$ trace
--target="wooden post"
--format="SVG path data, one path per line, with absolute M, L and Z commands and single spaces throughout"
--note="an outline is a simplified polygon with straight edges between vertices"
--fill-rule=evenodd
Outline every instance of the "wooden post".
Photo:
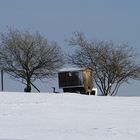
M 3 70 L 1 70 L 1 90 L 2 92 L 4 88 L 3 87 Z

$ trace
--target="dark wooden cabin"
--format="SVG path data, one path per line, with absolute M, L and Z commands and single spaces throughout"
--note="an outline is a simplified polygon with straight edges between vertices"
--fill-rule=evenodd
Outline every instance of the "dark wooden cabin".
M 59 88 L 62 88 L 64 92 L 73 92 L 85 94 L 89 94 L 87 93 L 92 90 L 93 86 L 93 79 L 92 70 L 88 68 L 72 68 L 70 69 L 63 69 L 58 72 Z

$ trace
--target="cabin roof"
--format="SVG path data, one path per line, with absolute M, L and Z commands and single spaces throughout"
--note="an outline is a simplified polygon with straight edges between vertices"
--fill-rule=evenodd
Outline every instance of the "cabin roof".
M 87 69 L 85 68 L 63 68 L 59 70 L 59 72 L 63 72 L 72 71 L 81 71 Z

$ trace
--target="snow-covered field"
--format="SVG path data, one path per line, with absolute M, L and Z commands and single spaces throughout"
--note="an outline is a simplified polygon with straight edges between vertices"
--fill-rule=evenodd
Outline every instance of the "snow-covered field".
M 110 97 L 94 96 L 90 96 L 75 94 L 61 94 L 29 93 L 31 94 L 23 93 L 0 93 L 0 140 L 140 140 L 140 97 Z

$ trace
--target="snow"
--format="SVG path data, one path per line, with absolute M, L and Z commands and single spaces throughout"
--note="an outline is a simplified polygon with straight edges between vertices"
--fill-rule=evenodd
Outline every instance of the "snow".
M 126 140 L 140 140 L 140 97 L 117 97 L 89 96 L 71 93 L 54 94 L 38 93 L 2 93 L 1 91 L 0 96 L 0 140 Z

